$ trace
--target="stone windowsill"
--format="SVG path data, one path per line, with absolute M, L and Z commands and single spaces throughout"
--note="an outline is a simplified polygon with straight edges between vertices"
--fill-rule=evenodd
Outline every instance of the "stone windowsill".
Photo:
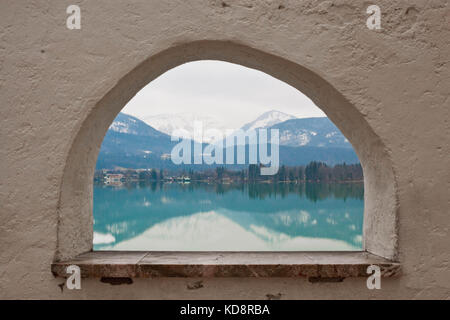
M 390 277 L 400 274 L 400 264 L 366 252 L 177 252 L 98 251 L 81 254 L 72 260 L 53 263 L 51 267 L 54 276 L 67 277 L 66 268 L 70 265 L 76 265 L 80 267 L 82 277 L 107 278 L 125 278 L 182 277 L 306 277 L 311 281 L 341 281 L 347 277 L 367 277 L 366 268 L 372 264 L 380 266 L 383 277 Z

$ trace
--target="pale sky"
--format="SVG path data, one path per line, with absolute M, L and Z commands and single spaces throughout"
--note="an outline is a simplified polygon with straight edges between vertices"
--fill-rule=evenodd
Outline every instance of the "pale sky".
M 205 60 L 183 64 L 168 71 L 148 84 L 129 101 L 122 111 L 141 119 L 151 116 L 163 114 L 192 113 L 199 117 L 212 116 L 221 121 L 225 127 L 238 128 L 256 118 L 263 113 L 270 110 L 277 110 L 301 118 L 326 116 L 323 112 L 307 97 L 295 88 L 262 72 L 235 64 L 219 61 Z

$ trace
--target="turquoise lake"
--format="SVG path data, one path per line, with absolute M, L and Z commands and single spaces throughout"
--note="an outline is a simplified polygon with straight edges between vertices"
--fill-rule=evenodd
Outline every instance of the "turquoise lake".
M 138 183 L 114 187 L 94 184 L 94 250 L 145 250 L 168 251 L 330 251 L 361 250 L 364 203 L 363 183 L 333 184 L 305 183 L 295 184 L 238 184 L 192 183 L 187 184 L 169 183 Z

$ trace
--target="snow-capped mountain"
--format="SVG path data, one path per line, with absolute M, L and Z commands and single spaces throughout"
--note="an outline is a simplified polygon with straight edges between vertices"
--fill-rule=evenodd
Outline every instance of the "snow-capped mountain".
M 196 122 L 201 124 L 203 132 L 203 142 L 208 143 L 212 142 L 215 139 L 211 136 L 208 136 L 206 131 L 209 129 L 217 129 L 224 133 L 227 128 L 220 122 L 220 120 L 212 116 L 203 116 L 201 117 L 191 113 L 182 113 L 180 114 L 162 114 L 154 116 L 145 117 L 143 121 L 154 128 L 170 136 L 172 135 L 184 138 L 193 139 L 194 129 Z
M 268 129 L 279 129 L 280 145 L 295 147 L 305 146 L 316 147 L 327 147 L 348 148 L 352 147 L 350 143 L 334 124 L 326 117 L 319 117 L 313 118 L 292 119 L 272 126 Z
M 102 143 L 97 162 L 97 169 L 118 167 L 133 168 L 164 168 L 179 169 L 179 166 L 170 161 L 170 152 L 179 141 L 171 141 L 170 135 L 160 132 L 137 118 L 126 114 L 120 113 L 111 125 Z M 291 119 L 274 125 L 268 128 L 278 129 L 280 134 L 280 163 L 288 166 L 299 165 L 305 165 L 312 161 L 322 161 L 331 165 L 344 162 L 349 163 L 357 163 L 358 159 L 350 144 L 340 132 L 327 117 L 319 118 Z M 200 167 L 193 165 L 197 171 Z M 204 164 L 203 169 L 209 167 Z
M 154 166 L 160 165 L 163 161 L 161 157 L 164 153 L 169 153 L 174 144 L 169 136 L 153 128 L 137 118 L 120 112 L 107 131 L 100 150 L 97 162 L 97 167 L 102 168 L 112 168 L 115 166 L 133 167 L 133 164 L 140 165 L 143 161 Z
M 293 116 L 276 110 L 272 110 L 263 114 L 253 121 L 240 128 L 244 131 L 263 128 L 279 130 L 280 145 L 294 147 L 300 147 L 304 146 L 313 147 L 324 147 L 351 148 L 351 145 L 338 129 L 327 117 L 305 118 L 297 118 Z
M 137 118 L 127 114 L 119 113 L 109 128 L 109 131 L 120 133 L 135 135 L 142 136 L 146 136 L 159 137 L 163 135 L 162 133 L 149 126 L 142 121 Z
M 271 127 L 272 126 L 285 121 L 293 119 L 296 119 L 296 117 L 276 110 L 273 110 L 266 112 L 261 115 L 253 121 L 244 125 L 241 129 L 245 131 L 252 129 L 263 128 Z

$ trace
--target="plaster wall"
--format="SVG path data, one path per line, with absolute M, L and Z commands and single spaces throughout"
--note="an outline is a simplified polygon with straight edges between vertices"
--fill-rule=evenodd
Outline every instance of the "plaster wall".
M 20 1 L 4 0 L 0 8 L 0 298 L 265 298 L 267 294 L 282 294 L 282 298 L 450 298 L 449 242 L 450 174 L 450 65 L 450 8 L 447 0 L 377 1 L 382 11 L 382 30 L 374 31 L 366 27 L 366 8 L 372 3 L 364 1 L 254 1 L 236 0 L 214 1 Z M 50 271 L 51 261 L 71 257 L 92 247 L 92 176 L 97 154 L 106 129 L 123 106 L 140 88 L 165 71 L 182 63 L 200 59 L 217 59 L 238 63 L 264 71 L 296 87 L 312 98 L 351 141 L 362 162 L 365 176 L 365 247 L 368 251 L 401 261 L 403 274 L 400 278 L 383 279 L 382 290 L 367 290 L 364 279 L 346 279 L 341 283 L 310 283 L 303 279 L 203 279 L 203 288 L 188 290 L 188 284 L 198 279 L 135 279 L 132 285 L 111 286 L 96 279 L 83 279 L 81 291 L 60 290 L 63 279 L 55 279 Z M 81 30 L 66 29 L 66 6 L 77 3 L 81 9 Z

